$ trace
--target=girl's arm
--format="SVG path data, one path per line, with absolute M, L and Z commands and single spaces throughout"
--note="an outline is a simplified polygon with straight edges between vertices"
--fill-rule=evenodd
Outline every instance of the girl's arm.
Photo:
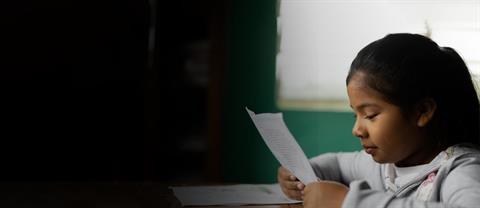
M 380 166 L 372 160 L 371 156 L 362 151 L 360 152 L 336 153 L 329 153 L 320 155 L 309 160 L 318 178 L 324 180 L 336 181 L 347 185 L 355 180 L 367 179 L 371 185 L 373 183 L 375 188 L 382 188 L 382 184 L 378 184 L 380 177 Z
M 355 181 L 351 183 L 349 191 L 344 199 L 342 207 L 403 207 L 407 208 L 424 207 L 444 207 L 461 208 L 478 207 L 480 203 L 480 159 L 471 157 L 455 161 L 458 165 L 449 170 L 439 170 L 439 176 L 441 171 L 446 171 L 445 176 L 439 183 L 436 191 L 432 190 L 430 201 L 424 201 L 416 198 L 416 193 L 400 198 L 395 197 L 392 193 L 372 189 L 366 181 Z
M 321 155 L 310 159 L 310 163 L 316 174 L 321 180 L 337 181 L 346 185 L 356 179 L 363 178 L 364 172 L 363 168 L 373 166 L 374 163 L 370 156 L 363 152 L 353 152 L 351 153 L 330 153 Z M 277 179 L 284 194 L 290 198 L 298 200 L 302 200 L 304 185 L 295 176 L 283 167 L 279 167 L 277 175 Z
M 441 197 L 446 204 L 454 206 L 457 205 L 463 207 L 476 207 L 480 206 L 480 158 L 462 158 L 456 161 L 461 164 L 452 170 L 447 176 L 442 184 L 440 192 Z

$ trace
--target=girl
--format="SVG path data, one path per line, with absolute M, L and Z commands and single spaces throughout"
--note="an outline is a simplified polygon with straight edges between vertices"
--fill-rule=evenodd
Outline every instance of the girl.
M 439 46 L 427 37 L 414 34 L 391 34 L 368 45 L 359 52 L 352 63 L 346 80 L 348 97 L 356 118 L 352 133 L 359 138 L 364 150 L 360 152 L 348 153 L 325 154 L 310 159 L 312 167 L 321 181 L 305 185 L 299 182 L 289 171 L 281 166 L 278 171 L 278 180 L 284 193 L 291 198 L 303 200 L 304 207 L 478 207 L 480 203 L 480 152 L 476 146 L 480 144 L 479 101 L 469 72 L 463 60 L 453 49 Z

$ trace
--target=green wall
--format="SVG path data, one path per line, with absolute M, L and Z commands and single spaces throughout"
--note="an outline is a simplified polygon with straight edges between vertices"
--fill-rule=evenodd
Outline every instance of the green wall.
M 222 144 L 221 170 L 224 180 L 228 182 L 251 183 L 271 183 L 276 181 L 276 171 L 279 164 L 263 141 L 245 110 L 246 106 L 257 113 L 268 112 L 280 112 L 275 103 L 275 67 L 276 45 L 276 0 L 231 0 L 231 11 L 229 19 L 228 36 L 229 57 L 226 76 L 226 84 L 223 113 L 223 122 L 224 128 Z M 353 123 L 352 113 L 304 111 L 283 111 L 286 124 L 309 158 L 321 153 L 333 151 L 348 151 L 360 149 L 359 141 L 350 134 Z

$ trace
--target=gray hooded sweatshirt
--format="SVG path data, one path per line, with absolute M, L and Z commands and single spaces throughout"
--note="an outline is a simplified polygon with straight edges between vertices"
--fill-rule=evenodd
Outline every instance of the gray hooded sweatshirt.
M 392 164 L 380 164 L 374 161 L 371 156 L 363 151 L 359 152 L 343 153 L 328 153 L 312 158 L 310 161 L 315 172 L 319 179 L 337 181 L 350 186 L 350 189 L 341 207 L 348 208 L 358 207 L 362 208 L 385 207 L 392 207 L 405 208 L 412 207 L 416 208 L 427 207 L 463 207 L 467 208 L 480 207 L 480 151 L 467 145 L 455 145 L 438 154 L 431 162 L 420 170 L 413 180 L 400 187 L 389 189 L 389 169 Z

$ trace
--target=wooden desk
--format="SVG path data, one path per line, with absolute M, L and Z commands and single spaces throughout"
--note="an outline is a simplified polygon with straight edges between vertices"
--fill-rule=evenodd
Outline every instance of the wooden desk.
M 302 204 L 292 204 L 290 205 L 265 205 L 247 206 L 210 206 L 213 208 L 303 208 Z M 205 208 L 205 206 L 203 207 L 186 207 L 189 208 Z
M 105 208 L 181 208 L 180 204 L 166 184 L 155 182 L 50 182 L 46 181 L 42 182 L 0 182 L 0 207 L 10 207 L 14 208 L 18 207 L 53 208 L 84 208 L 88 207 Z M 291 205 L 272 205 L 250 206 L 235 206 L 243 208 L 301 208 L 302 204 L 293 204 Z M 216 208 L 232 208 L 232 206 L 213 206 Z M 205 205 L 200 208 L 206 208 Z

